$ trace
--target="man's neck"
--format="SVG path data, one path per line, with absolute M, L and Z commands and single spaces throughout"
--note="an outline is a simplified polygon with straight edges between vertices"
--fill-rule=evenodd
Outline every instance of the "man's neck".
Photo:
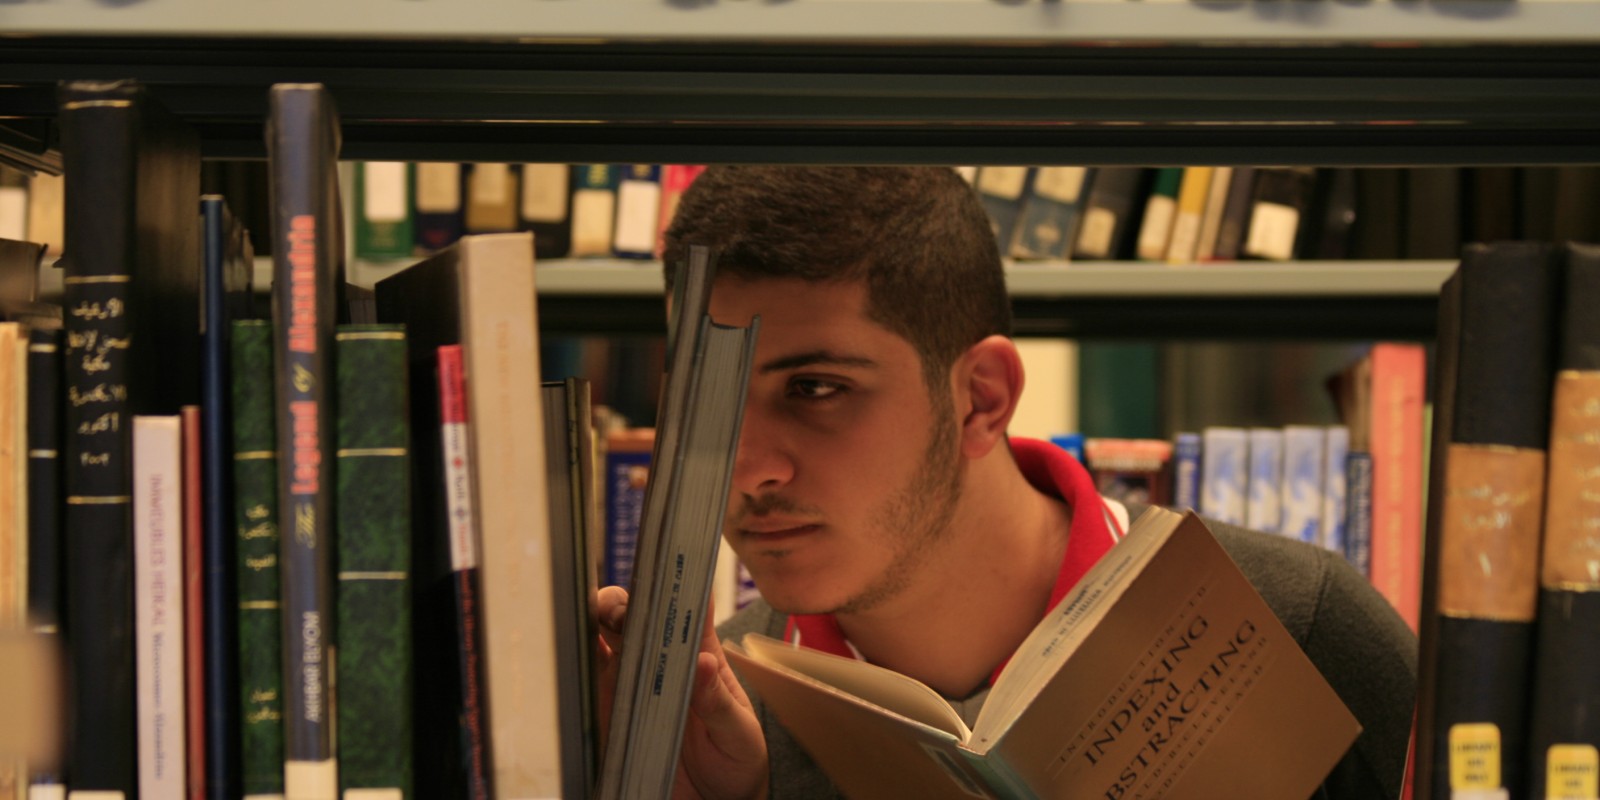
M 914 582 L 885 603 L 863 612 L 838 614 L 837 618 L 848 640 L 871 662 L 917 679 L 949 698 L 965 697 L 985 685 L 995 668 L 1006 660 L 1045 614 L 1066 545 L 1071 513 L 1065 504 L 1032 488 L 1006 453 L 999 463 L 974 464 L 950 528 L 915 574 Z

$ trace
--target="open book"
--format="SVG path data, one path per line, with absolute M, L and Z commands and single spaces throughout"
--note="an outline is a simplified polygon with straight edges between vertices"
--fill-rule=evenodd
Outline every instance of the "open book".
M 1152 508 L 1134 522 L 1126 539 L 1113 548 L 1033 630 L 996 681 L 971 730 L 939 694 L 910 678 L 874 665 L 788 645 L 754 633 L 727 647 L 728 657 L 831 779 L 849 796 L 1079 798 L 1229 797 L 1308 798 L 1353 742 L 1360 726 L 1197 515 Z

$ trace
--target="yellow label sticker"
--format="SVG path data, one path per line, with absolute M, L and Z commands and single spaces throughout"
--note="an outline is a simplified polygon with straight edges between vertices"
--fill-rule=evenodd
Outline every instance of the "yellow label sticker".
M 1450 775 L 1450 786 L 1452 790 L 1489 790 L 1501 788 L 1501 736 L 1497 726 L 1490 723 L 1466 723 L 1451 726 L 1448 736 Z
M 1600 795 L 1600 752 L 1594 745 L 1580 744 L 1556 744 L 1548 748 L 1546 763 L 1547 774 L 1545 800 L 1596 800 Z

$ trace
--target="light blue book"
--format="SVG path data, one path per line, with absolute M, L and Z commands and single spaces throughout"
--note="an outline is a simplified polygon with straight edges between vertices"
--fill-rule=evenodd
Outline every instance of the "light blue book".
M 1325 429 L 1323 505 L 1321 517 L 1321 524 L 1318 542 L 1324 547 L 1342 554 L 1346 552 L 1347 472 L 1346 467 L 1349 443 L 1349 429 L 1344 426 L 1330 426 Z
M 1309 543 L 1318 543 L 1321 538 L 1321 521 L 1323 509 L 1325 429 L 1319 426 L 1295 425 L 1286 427 L 1283 432 L 1283 445 L 1282 519 L 1279 531 L 1285 536 Z
M 1248 441 L 1246 432 L 1243 428 L 1207 427 L 1202 434 L 1201 515 L 1218 521 L 1236 525 L 1245 525 L 1248 457 Z
M 1282 492 L 1284 435 L 1282 429 L 1254 428 L 1248 431 L 1248 464 L 1246 528 L 1272 533 L 1279 532 L 1282 518 L 1281 497 Z
M 1198 511 L 1200 504 L 1200 485 L 1202 442 L 1200 434 L 1192 432 L 1181 432 L 1175 437 L 1174 454 L 1174 506 L 1178 509 L 1192 509 Z

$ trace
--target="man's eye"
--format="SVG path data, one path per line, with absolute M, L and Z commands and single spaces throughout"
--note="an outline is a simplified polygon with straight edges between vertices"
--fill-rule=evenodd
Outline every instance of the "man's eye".
M 832 398 L 844 392 L 845 388 L 839 383 L 820 379 L 796 378 L 789 381 L 788 392 L 790 396 L 805 400 L 819 400 Z

